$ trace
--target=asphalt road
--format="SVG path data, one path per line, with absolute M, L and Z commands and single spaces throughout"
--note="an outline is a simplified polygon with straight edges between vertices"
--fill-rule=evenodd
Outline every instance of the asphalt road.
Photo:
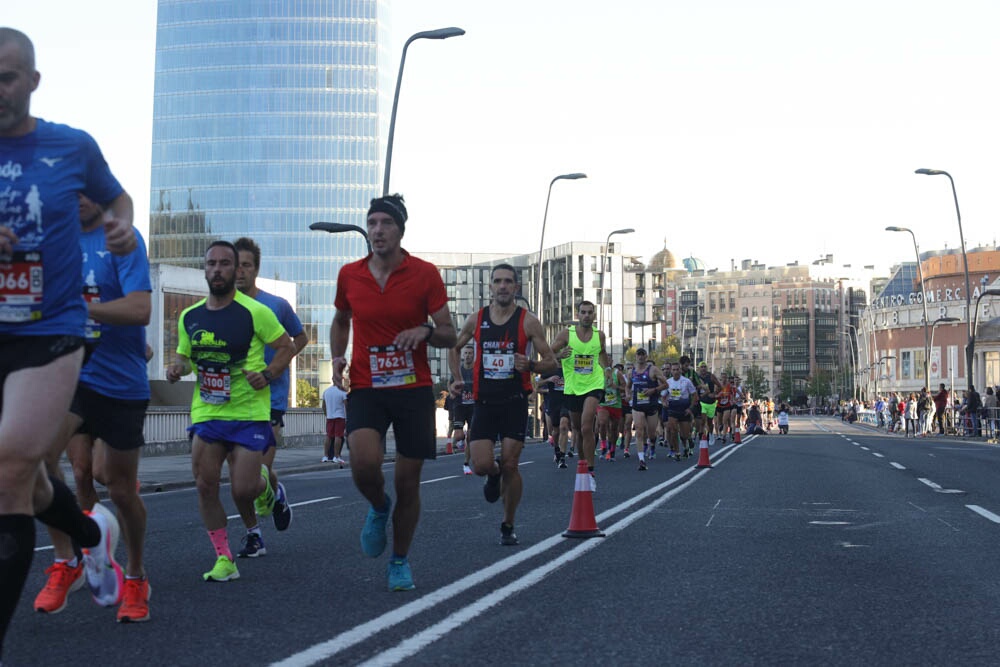
M 3 665 L 163 665 L 455 664 L 518 665 L 601 663 L 612 665 L 997 664 L 1000 524 L 1000 447 L 947 439 L 901 439 L 822 417 L 800 417 L 792 420 L 790 436 L 769 435 L 711 449 L 714 467 L 706 470 L 660 458 L 640 473 L 632 460 L 599 464 L 594 502 L 604 538 L 565 540 L 574 493 L 575 469 L 556 470 L 546 444 L 528 446 L 522 456 L 525 491 L 516 525 L 521 547 L 498 546 L 501 507 L 482 500 L 482 479 L 463 477 L 458 456 L 443 457 L 426 465 L 422 490 L 423 513 L 411 557 L 417 591 L 393 594 L 385 590 L 386 556 L 370 560 L 361 554 L 357 539 L 366 509 L 345 469 L 283 476 L 296 513 L 291 529 L 281 535 L 265 524 L 266 557 L 238 563 L 243 578 L 221 585 L 200 580 L 214 559 L 190 488 L 148 495 L 147 569 L 153 590 L 149 624 L 116 625 L 113 610 L 96 607 L 86 592 L 73 593 L 65 611 L 52 617 L 34 613 L 30 608 L 52 554 L 42 530 L 31 576 L 7 639 Z M 234 552 L 242 532 L 237 518 L 229 523 Z

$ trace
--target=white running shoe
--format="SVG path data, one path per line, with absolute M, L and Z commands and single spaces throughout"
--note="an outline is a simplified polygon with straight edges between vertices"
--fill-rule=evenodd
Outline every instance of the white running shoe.
M 464 475 L 471 475 L 473 474 L 471 468 L 467 465 L 463 465 L 463 471 Z
M 709 446 L 713 446 L 715 443 L 716 439 L 714 434 L 710 434 L 709 437 Z
M 119 524 L 114 514 L 98 502 L 88 516 L 97 523 L 101 534 L 101 541 L 94 547 L 83 550 L 85 575 L 94 600 L 99 605 L 107 607 L 117 605 L 122 599 L 124 577 L 122 569 L 115 560 L 114 555 L 119 539 L 120 531 Z

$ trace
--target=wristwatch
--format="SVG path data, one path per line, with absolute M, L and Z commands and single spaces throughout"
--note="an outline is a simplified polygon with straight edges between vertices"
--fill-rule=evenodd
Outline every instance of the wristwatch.
M 272 374 L 269 370 L 265 368 L 261 373 L 261 374 L 265 379 L 268 384 L 270 384 L 271 383 L 273 378 Z

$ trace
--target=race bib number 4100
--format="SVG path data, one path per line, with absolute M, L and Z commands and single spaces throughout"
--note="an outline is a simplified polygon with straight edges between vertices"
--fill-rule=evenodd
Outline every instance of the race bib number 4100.
M 29 252 L 15 251 L 8 261 L 0 261 L 0 322 L 26 322 L 38 320 L 42 318 L 43 280 L 42 256 L 40 252 L 34 251 Z
M 415 384 L 417 380 L 412 351 L 407 351 L 399 349 L 394 346 L 374 346 L 369 348 L 369 356 L 372 388 L 385 388 L 406 386 Z
M 210 405 L 219 405 L 227 403 L 231 396 L 231 374 L 229 369 L 224 367 L 217 368 L 198 368 L 198 382 L 201 401 Z

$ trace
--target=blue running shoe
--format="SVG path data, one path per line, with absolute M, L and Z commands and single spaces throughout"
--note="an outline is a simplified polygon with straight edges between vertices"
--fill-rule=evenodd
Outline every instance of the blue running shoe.
M 415 589 L 410 566 L 406 557 L 399 558 L 395 557 L 389 561 L 387 570 L 388 578 L 388 587 L 389 591 L 407 591 Z
M 387 544 L 386 528 L 391 508 L 391 499 L 386 493 L 386 507 L 384 512 L 376 511 L 373 507 L 369 508 L 364 527 L 361 533 L 361 546 L 363 553 L 370 557 L 377 557 L 383 553 Z

